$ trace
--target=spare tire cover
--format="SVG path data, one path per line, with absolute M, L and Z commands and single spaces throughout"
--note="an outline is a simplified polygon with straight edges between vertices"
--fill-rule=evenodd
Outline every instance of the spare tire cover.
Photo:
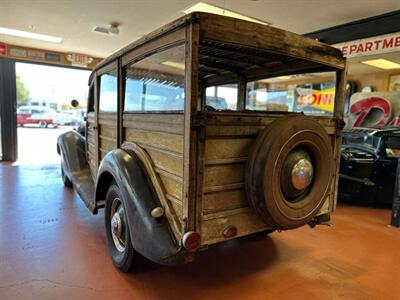
M 280 229 L 287 229 L 296 228 L 306 224 L 314 218 L 323 204 L 330 187 L 333 170 L 333 159 L 330 139 L 323 126 L 311 117 L 296 114 L 283 117 L 274 121 L 259 134 L 251 150 L 247 164 L 246 177 L 246 192 L 249 203 L 258 216 L 268 224 Z

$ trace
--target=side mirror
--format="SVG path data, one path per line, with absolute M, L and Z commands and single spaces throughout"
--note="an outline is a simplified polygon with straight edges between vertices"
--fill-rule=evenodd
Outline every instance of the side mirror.
M 78 100 L 75 99 L 71 101 L 71 106 L 75 108 L 79 106 L 79 104 Z

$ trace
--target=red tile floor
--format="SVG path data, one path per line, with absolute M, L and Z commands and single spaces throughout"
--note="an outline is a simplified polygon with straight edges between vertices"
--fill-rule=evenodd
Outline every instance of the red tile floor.
M 103 220 L 103 213 L 93 217 L 75 193 L 62 185 L 58 165 L 15 166 L 0 162 L 0 299 L 234 299 L 400 299 L 400 229 L 387 227 L 391 210 L 364 208 L 340 205 L 333 218 L 334 226 L 311 229 L 307 227 L 292 231 L 272 234 L 265 238 L 247 238 L 217 245 L 199 254 L 193 263 L 177 267 L 152 267 L 146 272 L 138 274 L 123 274 L 113 267 L 107 253 Z

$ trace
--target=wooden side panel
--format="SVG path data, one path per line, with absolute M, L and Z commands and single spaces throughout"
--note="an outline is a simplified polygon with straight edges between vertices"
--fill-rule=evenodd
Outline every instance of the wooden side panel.
M 229 226 L 234 224 L 237 228 L 238 232 L 236 237 L 242 236 L 253 233 L 261 231 L 266 229 L 265 223 L 260 219 L 252 212 L 250 208 L 230 210 L 230 215 L 216 215 L 212 218 L 207 218 L 202 220 L 200 232 L 204 244 L 211 244 L 227 240 L 223 237 L 222 232 Z
M 135 143 L 144 149 L 151 159 L 155 171 L 159 177 L 163 187 L 167 201 L 169 201 L 178 219 L 182 221 L 182 211 L 183 207 L 182 203 L 183 195 L 183 170 L 184 118 L 183 114 L 156 114 L 144 113 L 140 114 L 126 113 L 123 116 L 123 135 L 122 133 L 123 142 L 131 142 Z
M 98 167 L 96 163 L 96 153 L 97 149 L 96 144 L 96 132 L 94 128 L 95 126 L 95 113 L 93 112 L 89 112 L 87 118 L 87 122 L 88 124 L 86 136 L 87 142 L 87 158 L 90 168 L 92 176 L 94 177 L 97 172 Z
M 99 142 L 99 150 L 100 160 L 103 159 L 106 154 L 113 149 L 117 148 L 117 113 L 104 113 L 100 112 L 99 115 L 98 126 L 99 138 L 98 136 Z
M 237 226 L 239 236 L 262 230 L 268 228 L 257 216 L 253 214 L 247 202 L 245 190 L 245 173 L 248 155 L 260 131 L 278 117 L 273 115 L 243 116 L 224 114 L 209 119 L 205 128 L 204 172 L 203 185 L 202 210 L 200 230 L 204 244 L 209 244 L 225 240 L 222 234 L 225 228 L 231 225 Z M 334 148 L 336 138 L 335 131 L 335 123 L 331 119 L 323 118 L 314 118 L 322 124 L 332 139 L 332 151 Z M 334 192 L 333 185 L 331 193 L 332 197 Z

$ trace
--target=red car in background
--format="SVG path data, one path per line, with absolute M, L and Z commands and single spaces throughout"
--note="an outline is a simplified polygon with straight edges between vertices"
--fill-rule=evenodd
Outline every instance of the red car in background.
M 52 109 L 47 107 L 37 106 L 22 106 L 17 109 L 17 125 L 22 126 L 29 124 L 38 124 L 42 128 L 47 128 L 50 124 L 55 128 L 61 124 L 60 119 L 57 112 Z

